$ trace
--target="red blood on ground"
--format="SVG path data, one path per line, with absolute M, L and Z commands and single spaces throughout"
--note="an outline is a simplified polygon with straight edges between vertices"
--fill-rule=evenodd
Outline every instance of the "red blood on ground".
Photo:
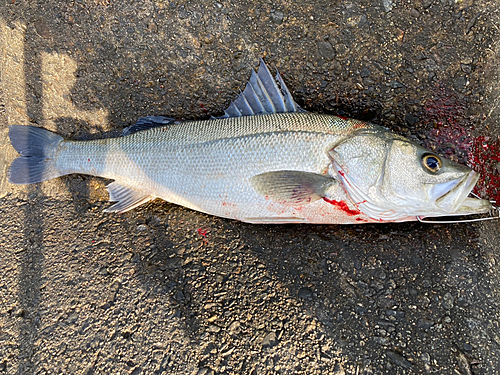
M 498 205 L 500 201 L 500 139 L 495 140 L 485 136 L 473 137 L 474 126 L 470 117 L 467 113 L 468 104 L 464 99 L 460 99 L 453 93 L 441 86 L 436 89 L 435 96 L 426 102 L 424 110 L 423 122 L 433 127 L 427 136 L 425 146 L 457 162 L 467 165 L 482 175 L 473 192 L 485 199 L 494 200 Z
M 206 113 L 208 113 L 208 111 L 205 107 L 203 103 L 199 103 L 200 108 Z
M 500 139 L 495 140 L 484 136 L 475 138 L 472 149 L 469 153 L 469 166 L 481 174 L 480 179 L 474 190 L 476 194 L 483 198 L 496 201 L 496 205 L 500 204 Z
M 324 197 L 323 199 L 328 203 L 329 203 L 337 207 L 348 214 L 349 215 L 357 215 L 362 213 L 358 210 L 354 210 L 350 209 L 346 203 L 342 201 L 331 200 L 327 198 Z
M 465 163 L 467 160 L 467 154 L 472 145 L 471 133 L 474 127 L 470 118 L 467 114 L 468 103 L 458 97 L 452 92 L 442 86 L 438 86 L 435 91 L 435 95 L 426 102 L 424 108 L 425 113 L 422 118 L 422 122 L 432 128 L 424 143 L 426 147 L 439 153 L 459 163 Z
M 198 234 L 205 238 L 207 237 L 208 229 L 198 228 L 197 230 Z

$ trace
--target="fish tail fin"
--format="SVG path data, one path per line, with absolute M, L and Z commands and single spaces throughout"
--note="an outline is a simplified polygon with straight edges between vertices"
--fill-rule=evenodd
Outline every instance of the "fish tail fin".
M 12 145 L 20 155 L 10 166 L 8 175 L 10 183 L 17 184 L 30 184 L 40 182 L 61 176 L 65 174 L 58 171 L 55 160 L 56 149 L 62 140 L 63 142 L 63 137 L 44 129 L 31 126 L 17 125 L 9 126 L 9 137 Z

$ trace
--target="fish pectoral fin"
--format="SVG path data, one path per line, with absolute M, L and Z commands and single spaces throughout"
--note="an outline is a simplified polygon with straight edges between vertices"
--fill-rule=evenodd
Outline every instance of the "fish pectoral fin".
M 155 197 L 144 192 L 120 183 L 115 181 L 110 184 L 106 187 L 108 191 L 109 195 L 109 200 L 116 203 L 110 207 L 104 210 L 104 212 L 113 212 L 122 213 L 132 209 L 151 200 L 155 199 Z
M 289 204 L 304 204 L 311 203 L 324 197 L 327 190 L 331 185 L 338 182 L 331 177 L 309 172 L 293 171 L 282 170 L 282 171 L 267 172 L 255 176 L 250 179 L 251 184 L 257 193 L 274 200 Z

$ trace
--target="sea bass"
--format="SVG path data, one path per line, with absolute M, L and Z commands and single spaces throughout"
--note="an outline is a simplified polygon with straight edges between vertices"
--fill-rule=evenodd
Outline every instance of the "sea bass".
M 177 122 L 166 117 L 152 116 L 142 118 L 121 137 L 86 141 L 69 140 L 47 130 L 30 126 L 11 126 L 9 134 L 12 145 L 20 155 L 9 168 L 9 181 L 15 184 L 31 184 L 74 173 L 98 176 L 114 180 L 107 188 L 111 202 L 117 202 L 107 212 L 124 212 L 156 198 L 209 214 L 251 223 L 297 223 L 342 224 L 413 221 L 426 217 L 488 213 L 493 208 L 489 201 L 468 197 L 480 176 L 475 171 L 446 159 L 397 134 L 374 124 L 338 116 L 308 113 L 296 104 L 279 73 L 274 78 L 262 60 L 258 73 L 253 71 L 245 89 L 226 110 L 224 116 L 203 121 Z

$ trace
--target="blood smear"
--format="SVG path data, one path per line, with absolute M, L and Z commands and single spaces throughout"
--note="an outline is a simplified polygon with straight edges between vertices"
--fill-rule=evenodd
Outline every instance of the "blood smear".
M 358 215 L 362 213 L 358 210 L 354 210 L 350 209 L 346 203 L 342 201 L 331 200 L 327 198 L 323 198 L 325 201 L 337 207 L 348 214 L 349 215 Z

